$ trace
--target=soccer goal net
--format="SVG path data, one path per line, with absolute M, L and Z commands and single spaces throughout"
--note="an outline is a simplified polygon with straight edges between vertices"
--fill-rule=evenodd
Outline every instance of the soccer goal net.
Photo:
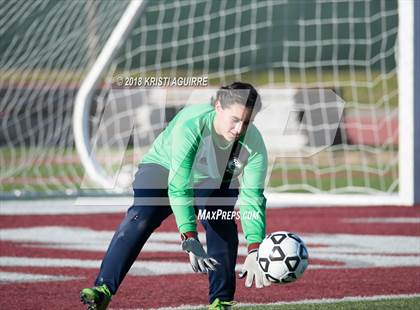
M 267 188 L 272 202 L 290 204 L 326 203 L 341 204 L 407 204 L 412 176 L 404 165 L 411 165 L 412 157 L 405 157 L 401 139 L 412 145 L 414 136 L 402 131 L 401 115 L 413 101 L 402 102 L 400 54 L 408 52 L 398 47 L 402 36 L 412 34 L 410 19 L 404 21 L 401 14 L 410 10 L 403 2 L 381 0 L 263 1 L 62 1 L 7 1 L 0 8 L 1 57 L 0 62 L 1 74 L 0 191 L 4 197 L 58 195 L 79 195 L 97 193 L 127 193 L 138 162 L 150 144 L 180 108 L 188 104 L 208 102 L 219 86 L 236 81 L 252 83 L 261 93 L 264 108 L 255 122 L 264 137 L 271 158 Z

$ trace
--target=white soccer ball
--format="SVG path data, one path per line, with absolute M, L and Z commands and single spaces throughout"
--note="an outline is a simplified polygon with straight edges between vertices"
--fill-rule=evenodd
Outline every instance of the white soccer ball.
M 257 258 L 259 266 L 268 280 L 273 283 L 284 284 L 293 282 L 302 276 L 308 265 L 308 252 L 304 243 L 300 237 L 293 233 L 285 231 L 279 231 L 267 235 L 260 245 Z

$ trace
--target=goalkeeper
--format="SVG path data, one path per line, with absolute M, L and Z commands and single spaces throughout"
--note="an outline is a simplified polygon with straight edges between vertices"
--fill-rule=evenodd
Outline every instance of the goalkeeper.
M 235 291 L 235 266 L 237 257 L 238 241 L 237 226 L 233 217 L 216 216 L 227 212 L 232 212 L 238 199 L 241 214 L 251 212 L 257 216 L 251 218 L 241 217 L 241 223 L 248 246 L 248 254 L 239 277 L 246 277 L 245 286 L 251 287 L 255 280 L 255 287 L 260 288 L 269 284 L 257 266 L 256 252 L 265 235 L 265 208 L 266 200 L 263 194 L 265 178 L 267 170 L 267 153 L 261 134 L 252 123 L 255 116 L 261 108 L 260 96 L 251 84 L 236 82 L 218 89 L 216 97 L 211 104 L 202 104 L 189 106 L 182 109 L 157 138 L 139 166 L 133 183 L 134 195 L 134 204 L 128 209 L 127 214 L 115 233 L 102 262 L 94 287 L 81 290 L 81 301 L 91 309 L 105 309 L 115 293 L 149 237 L 169 215 L 174 214 L 177 226 L 181 235 L 182 249 L 188 253 L 192 268 L 195 272 L 208 273 L 210 309 L 227 309 L 232 305 Z M 197 236 L 196 214 L 200 211 L 213 215 L 200 220 L 206 231 L 207 253 L 203 248 Z

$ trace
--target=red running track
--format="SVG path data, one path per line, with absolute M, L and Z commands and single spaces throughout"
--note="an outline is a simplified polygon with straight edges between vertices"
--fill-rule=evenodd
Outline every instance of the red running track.
M 365 296 L 420 293 L 420 265 L 364 268 L 343 268 L 343 262 L 326 261 L 322 259 L 311 259 L 311 265 L 323 266 L 327 269 L 311 269 L 306 272 L 303 278 L 296 282 L 285 286 L 272 286 L 261 290 L 244 288 L 242 279 L 237 281 L 237 289 L 236 300 L 245 303 L 262 303 L 327 298 L 340 298 L 350 296 Z M 288 230 L 304 235 L 317 234 L 347 234 L 369 236 L 405 236 L 417 240 L 418 248 L 410 255 L 419 259 L 420 248 L 420 208 L 389 207 L 355 208 L 315 208 L 269 209 L 267 213 L 267 231 Z M 0 264 L 0 273 L 14 272 L 19 273 L 77 277 L 76 279 L 65 281 L 2 283 L 0 291 L 0 309 L 83 309 L 78 298 L 79 290 L 92 284 L 97 272 L 96 268 L 56 267 L 6 266 Z M 113 308 L 141 308 L 145 309 L 190 304 L 195 305 L 207 303 L 207 280 L 205 275 L 191 274 L 152 276 L 128 276 L 111 304 Z M 86 215 L 4 216 L 0 216 L 0 226 L 2 230 L 52 226 L 67 227 L 82 227 L 92 229 L 96 232 L 114 231 L 124 214 L 112 215 Z M 38 242 L 10 241 L 1 234 L 0 249 L 0 257 L 17 257 L 94 260 L 101 260 L 103 251 L 68 250 L 52 248 Z M 186 255 L 181 252 L 145 252 L 140 255 L 140 259 L 147 260 L 186 262 Z M 159 228 L 158 232 L 176 232 L 174 221 L 171 217 Z M 318 244 L 308 244 L 310 252 L 326 245 Z M 359 219 L 374 219 L 373 223 Z M 237 262 L 242 263 L 244 258 L 240 257 Z M 342 269 L 329 269 L 336 266 Z M 405 254 L 395 252 L 396 256 Z

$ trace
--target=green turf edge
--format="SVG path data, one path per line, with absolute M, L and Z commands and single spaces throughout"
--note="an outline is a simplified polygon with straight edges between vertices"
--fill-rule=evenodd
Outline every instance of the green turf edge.
M 416 310 L 420 308 L 420 297 L 410 297 L 406 298 L 387 298 L 376 300 L 360 300 L 348 301 L 326 302 L 311 302 L 287 304 L 267 305 L 237 306 L 232 309 L 236 309 L 259 310 L 259 309 L 270 310 L 282 309 L 283 310 L 311 310 L 315 309 L 330 310 L 338 310 L 357 309 L 368 310 L 375 309 L 379 310 L 388 309 L 393 309 Z M 203 310 L 207 308 L 201 308 L 197 310 Z

